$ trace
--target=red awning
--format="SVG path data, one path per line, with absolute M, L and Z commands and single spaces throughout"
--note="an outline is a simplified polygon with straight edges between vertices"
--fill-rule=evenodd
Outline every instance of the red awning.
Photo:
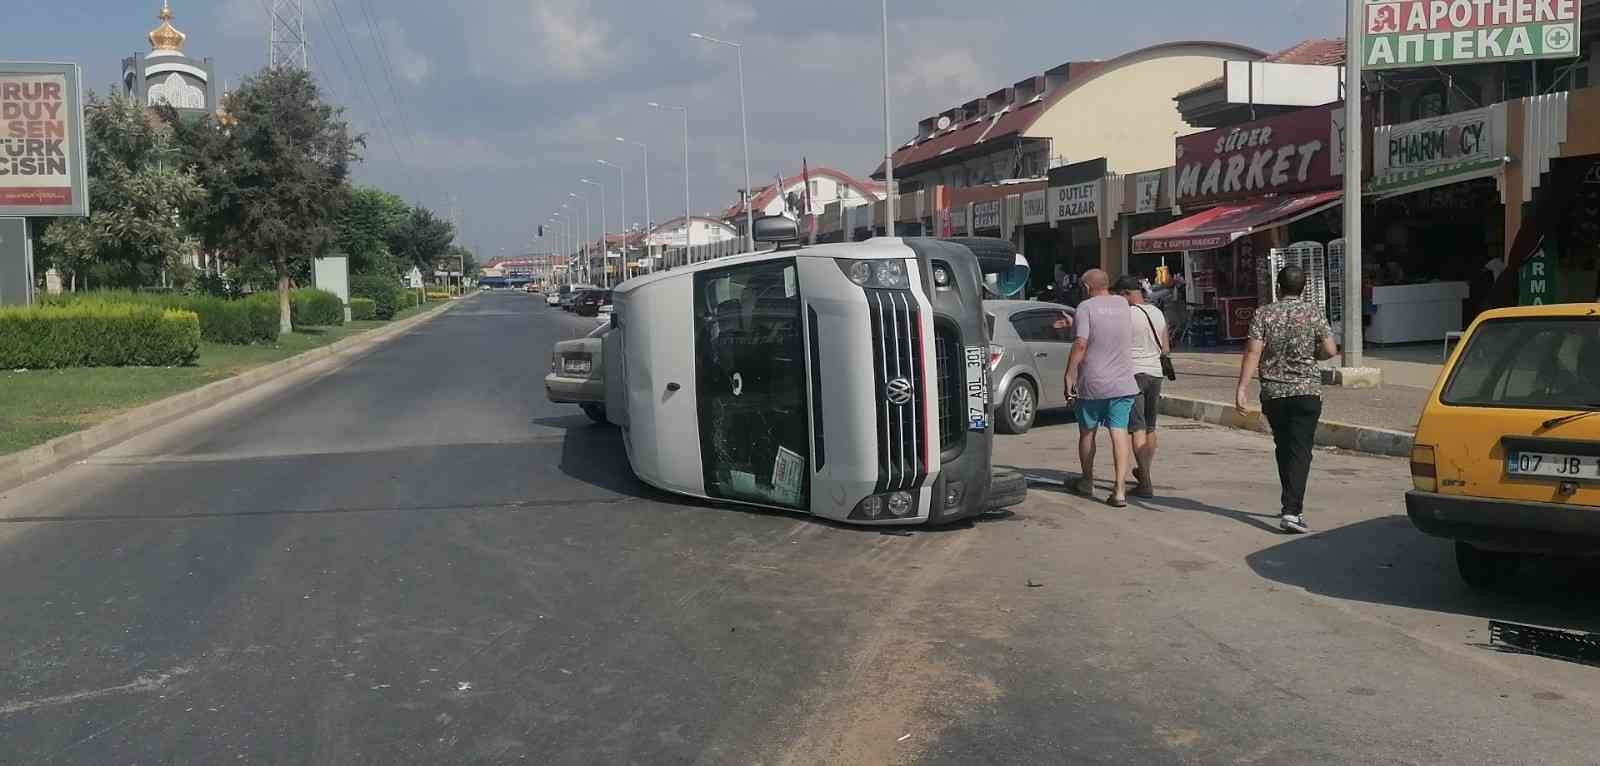
M 1257 231 L 1289 224 L 1342 203 L 1342 191 L 1323 192 L 1265 198 L 1244 202 L 1223 204 L 1135 236 L 1133 240 L 1133 253 L 1138 254 L 1206 250 L 1222 248 L 1242 237 Z

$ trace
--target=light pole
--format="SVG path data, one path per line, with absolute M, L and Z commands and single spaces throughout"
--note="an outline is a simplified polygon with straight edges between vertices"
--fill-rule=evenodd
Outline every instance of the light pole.
M 565 247 L 564 240 L 564 220 L 561 216 L 561 212 L 557 211 L 548 219 L 548 223 L 551 227 L 555 236 L 556 241 L 554 251 L 558 253 L 563 252 Z M 551 274 L 553 275 L 553 263 Z
M 660 110 L 681 112 L 683 116 L 684 138 L 684 195 L 685 213 L 684 220 L 685 242 L 685 263 L 689 263 L 692 243 L 691 230 L 690 175 L 689 127 L 689 114 L 686 106 L 668 106 L 655 102 L 650 102 L 648 106 Z
M 626 276 L 628 237 L 627 229 L 625 172 L 622 167 L 602 159 L 597 161 L 603 166 L 615 169 L 619 176 L 619 209 L 620 221 L 619 225 L 622 231 L 622 262 L 619 272 L 619 276 Z M 609 264 L 607 269 L 609 274 Z
M 608 233 L 606 215 L 606 197 L 604 184 L 582 177 L 579 182 L 597 187 L 600 194 L 601 225 L 600 232 L 601 265 L 603 278 L 601 287 L 609 287 L 609 245 L 607 241 Z
M 584 222 L 580 236 L 582 240 L 581 255 L 585 283 L 589 283 L 590 276 L 589 271 L 590 266 L 589 243 L 588 237 L 591 230 L 593 221 L 589 204 L 589 199 L 586 194 L 571 192 L 568 197 L 582 200 L 584 204 Z
M 1344 205 L 1344 232 L 1346 249 L 1344 299 L 1343 365 L 1351 369 L 1364 366 L 1364 341 L 1361 308 L 1363 304 L 1362 259 L 1362 177 L 1363 137 L 1361 60 L 1359 52 L 1364 50 L 1364 4 L 1359 0 L 1347 0 L 1347 41 L 1352 41 L 1346 56 L 1345 90 Z
M 715 44 L 734 48 L 736 52 L 740 98 L 741 124 L 743 143 L 745 180 L 743 196 L 744 205 L 746 209 L 746 247 L 748 252 L 754 252 L 752 194 L 748 137 L 747 114 L 742 57 L 743 44 L 719 39 L 696 32 L 691 34 L 692 38 Z
M 883 96 L 886 198 L 885 202 L 886 220 L 886 235 L 892 237 L 894 233 L 896 200 L 893 165 L 893 145 L 890 104 L 889 59 L 888 34 L 888 19 L 887 0 L 882 0 L 882 49 L 883 71 Z
M 631 141 L 622 137 L 616 137 L 616 142 L 630 144 L 640 148 L 643 153 L 643 166 L 644 214 L 645 244 L 646 260 L 650 271 L 654 271 L 654 261 L 649 238 L 652 227 L 651 212 L 652 214 L 649 186 L 649 160 L 648 145 L 642 142 Z

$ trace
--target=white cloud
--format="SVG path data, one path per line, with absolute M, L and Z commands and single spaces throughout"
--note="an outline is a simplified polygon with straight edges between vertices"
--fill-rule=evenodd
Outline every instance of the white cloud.
M 517 84 L 590 78 L 613 71 L 623 63 L 627 46 L 589 0 L 489 0 L 482 11 L 471 11 L 466 30 L 469 62 L 476 74 Z
M 413 85 L 419 85 L 426 81 L 434 69 L 432 61 L 426 54 L 414 47 L 405 29 L 398 23 L 392 20 L 383 20 L 379 25 L 387 57 L 395 73 Z

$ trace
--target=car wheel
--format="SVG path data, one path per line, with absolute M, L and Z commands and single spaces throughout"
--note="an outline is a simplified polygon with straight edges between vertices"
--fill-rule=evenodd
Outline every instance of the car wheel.
M 1018 435 L 1027 433 L 1033 425 L 1037 416 L 1038 402 L 1036 391 L 1029 380 L 1022 378 L 1012 380 L 1001 403 L 996 426 L 1002 433 Z
M 1514 553 L 1484 550 L 1473 546 L 1465 542 L 1457 541 L 1455 545 L 1455 555 L 1459 575 L 1469 587 L 1479 590 L 1492 590 L 1502 584 L 1514 574 L 1521 560 L 1521 555 Z
M 597 423 L 607 423 L 606 412 L 604 405 L 593 403 L 584 403 L 579 406 L 585 414 L 592 420 Z

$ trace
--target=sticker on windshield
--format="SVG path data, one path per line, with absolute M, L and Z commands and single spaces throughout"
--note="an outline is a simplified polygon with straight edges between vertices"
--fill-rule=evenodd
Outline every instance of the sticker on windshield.
M 797 273 L 795 267 L 791 266 L 784 269 L 783 273 L 785 293 L 785 298 L 795 298 L 798 292 L 797 279 Z
M 973 431 L 986 431 L 988 426 L 987 415 L 989 399 L 986 370 L 987 348 L 981 347 L 965 347 L 967 412 L 968 428 Z
M 771 482 L 775 492 L 790 503 L 798 503 L 802 495 L 802 484 L 805 468 L 805 459 L 798 454 L 780 446 L 775 457 Z

